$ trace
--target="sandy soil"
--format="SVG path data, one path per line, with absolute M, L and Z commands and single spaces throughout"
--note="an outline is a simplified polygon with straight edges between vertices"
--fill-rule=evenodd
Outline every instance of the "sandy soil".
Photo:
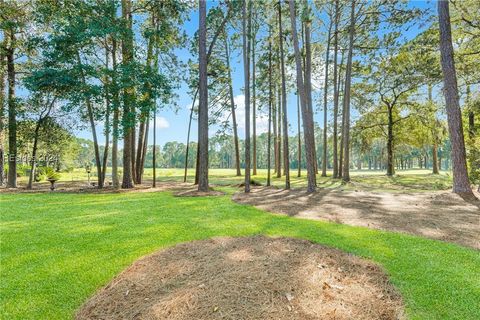
M 181 244 L 140 259 L 118 276 L 109 284 L 84 304 L 76 314 L 76 319 L 225 319 L 338 319 L 404 319 L 402 299 L 389 282 L 386 275 L 377 265 L 345 253 L 303 240 L 286 238 L 272 238 L 257 236 L 242 238 L 218 238 Z
M 233 200 L 243 204 L 249 204 L 270 212 L 284 214 L 301 218 L 325 220 L 340 223 L 386 230 L 398 231 L 456 243 L 475 248 L 480 250 L 480 201 L 464 200 L 459 196 L 450 192 L 408 193 L 397 193 L 358 191 L 347 191 L 322 189 L 310 195 L 301 189 L 289 190 L 262 187 L 252 189 L 251 194 L 238 193 L 233 196 Z

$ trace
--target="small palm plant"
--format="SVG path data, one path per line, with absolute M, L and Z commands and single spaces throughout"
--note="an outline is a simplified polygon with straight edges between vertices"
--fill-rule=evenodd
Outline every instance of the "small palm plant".
M 47 179 L 51 184 L 50 189 L 53 191 L 55 188 L 55 182 L 60 179 L 60 173 L 56 172 L 53 168 L 49 167 L 45 168 L 45 175 Z

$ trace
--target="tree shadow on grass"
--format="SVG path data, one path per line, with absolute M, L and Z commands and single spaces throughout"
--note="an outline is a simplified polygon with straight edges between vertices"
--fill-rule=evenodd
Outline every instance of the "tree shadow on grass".
M 395 193 L 360 191 L 347 191 L 327 189 L 320 189 L 314 193 L 307 193 L 301 189 L 287 190 L 268 188 L 256 188 L 249 194 L 238 193 L 233 196 L 233 200 L 240 203 L 253 205 L 259 208 L 272 212 L 307 219 L 316 219 L 345 224 L 363 226 L 378 229 L 403 232 L 435 239 L 458 243 L 467 246 L 480 249 L 480 226 L 479 201 L 463 199 L 458 195 L 448 192 L 408 193 Z

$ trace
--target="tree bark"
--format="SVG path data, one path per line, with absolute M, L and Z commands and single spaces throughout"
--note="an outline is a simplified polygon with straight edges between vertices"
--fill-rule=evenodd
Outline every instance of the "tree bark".
M 395 172 L 394 163 L 394 146 L 393 125 L 394 125 L 393 120 L 393 106 L 389 105 L 387 107 L 388 114 L 387 137 L 387 176 L 393 176 Z
M 290 19 L 291 21 L 292 37 L 295 54 L 296 70 L 297 90 L 300 94 L 304 132 L 305 148 L 307 168 L 307 192 L 314 192 L 316 188 L 315 161 L 315 150 L 314 146 L 315 142 L 314 138 L 313 117 L 308 106 L 308 100 L 306 96 L 310 91 L 305 89 L 304 80 L 302 74 L 302 65 L 297 33 L 296 24 L 295 5 L 294 0 L 289 0 Z M 307 25 L 310 23 L 308 20 Z M 306 32 L 307 34 L 307 27 Z
M 274 172 L 272 173 L 277 173 L 278 165 L 278 154 L 277 123 L 277 95 L 273 92 L 274 90 L 273 86 L 274 84 L 272 82 L 272 122 L 273 132 L 274 160 Z M 271 68 L 270 73 L 274 72 Z
M 343 99 L 344 106 L 343 110 L 344 110 L 345 123 L 343 129 L 343 137 L 342 137 L 344 145 L 344 151 L 343 172 L 342 179 L 345 183 L 350 181 L 349 166 L 350 168 L 350 153 L 349 155 L 350 147 L 350 99 L 351 79 L 352 67 L 353 47 L 354 43 L 355 23 L 355 0 L 352 0 L 351 9 L 350 25 L 349 36 L 349 45 L 347 61 L 345 82 L 344 101 Z
M 327 142 L 328 140 L 327 131 L 328 101 L 327 97 L 328 95 L 328 79 L 329 63 L 329 59 L 331 31 L 332 23 L 330 23 L 329 28 L 328 34 L 325 65 L 324 95 L 323 99 L 324 105 L 324 117 L 323 140 L 322 167 L 322 172 L 321 176 L 326 178 L 327 174 Z M 334 62 L 334 96 L 336 92 L 336 80 L 337 72 L 336 68 L 337 52 L 337 44 L 335 41 Z M 336 166 L 337 160 L 336 158 L 337 156 L 335 149 L 333 154 L 334 160 L 334 178 L 338 170 Z M 335 21 L 335 37 L 337 30 L 336 19 Z M 336 136 L 334 131 L 334 146 L 336 142 Z M 334 130 L 336 129 L 334 126 Z M 338 109 L 338 103 L 337 106 Z
M 245 184 L 245 191 L 246 193 L 250 192 L 250 170 L 251 166 L 250 143 L 250 59 L 251 43 L 250 39 L 251 33 L 251 18 L 252 8 L 251 1 L 248 1 L 248 15 L 247 12 L 247 0 L 243 0 L 243 14 L 242 18 L 243 36 L 243 49 L 244 71 L 245 95 Z
M 7 61 L 8 96 L 7 98 L 8 108 L 8 134 L 9 140 L 8 169 L 7 188 L 17 188 L 17 172 L 16 168 L 17 148 L 17 130 L 16 113 L 15 80 L 15 74 L 14 53 L 16 40 L 14 31 L 10 30 L 8 33 L 9 39 L 9 47 L 6 51 Z
M 108 78 L 106 76 L 105 83 L 105 103 L 106 107 L 105 120 L 105 145 L 102 164 L 102 183 L 105 184 L 106 171 L 107 167 L 110 137 L 110 111 L 111 107 L 110 103 L 109 88 Z M 106 68 L 108 68 L 109 62 L 109 51 L 107 46 L 105 49 Z
M 282 149 L 282 128 L 281 124 L 282 120 L 282 105 L 281 90 L 278 86 L 277 89 L 277 168 L 276 173 L 277 173 L 276 177 L 281 179 L 282 173 L 282 154 L 283 156 Z
M 140 118 L 137 141 L 137 145 L 135 163 L 135 184 L 141 184 L 142 182 L 141 165 L 141 161 L 143 150 L 143 142 L 145 141 L 146 125 L 146 120 L 148 116 L 147 114 L 143 113 Z
M 301 177 L 302 156 L 301 134 L 301 121 L 300 102 L 300 98 L 297 92 L 297 133 L 298 145 L 297 149 L 298 163 L 298 170 L 297 177 Z
M 281 12 L 281 0 L 278 0 L 278 12 L 279 20 L 278 18 L 279 36 L 280 55 L 281 75 L 281 95 L 283 118 L 282 116 L 283 136 L 283 151 L 285 179 L 285 189 L 290 189 L 290 181 L 289 158 L 289 151 L 288 130 L 287 107 L 287 102 L 286 83 L 284 54 L 283 41 L 282 17 Z
M 118 189 L 120 186 L 118 174 L 118 149 L 119 127 L 119 107 L 120 109 L 119 93 L 117 83 L 115 76 L 117 72 L 117 59 L 116 54 L 117 44 L 116 39 L 112 36 L 112 66 L 114 71 L 112 78 L 112 82 L 114 85 L 114 89 L 112 97 L 113 107 L 113 124 L 112 151 L 112 183 L 114 188 Z
M 339 9 L 339 5 L 338 0 L 335 0 L 335 12 L 334 35 L 334 106 L 333 137 L 333 178 L 339 178 L 338 148 L 338 121 L 339 99 L 339 87 L 337 82 L 338 72 L 337 58 L 338 56 L 338 25 Z M 329 33 L 328 48 L 330 44 L 330 30 Z
M 131 167 L 132 179 L 134 184 L 137 184 L 136 169 L 136 130 L 136 117 L 135 102 L 133 101 L 131 108 L 132 119 L 131 138 L 130 146 L 131 158 Z
M 199 152 L 198 175 L 198 191 L 205 192 L 209 192 L 208 171 L 208 88 L 207 69 L 208 59 L 207 61 L 206 44 L 207 31 L 206 20 L 206 0 L 199 0 L 199 108 L 198 131 L 199 142 L 198 147 Z
M 153 167 L 153 179 L 152 186 L 155 187 L 156 187 L 156 108 L 157 110 L 156 105 L 154 109 L 153 120 L 153 153 L 152 157 Z M 186 158 L 187 160 L 189 159 L 187 158 Z
M 437 121 L 435 114 L 434 117 L 434 122 L 433 126 L 431 130 L 433 143 L 432 150 L 432 174 L 439 174 L 438 159 L 438 133 L 437 133 L 439 125 L 438 120 Z M 432 90 L 432 86 L 430 83 L 428 86 L 428 99 L 430 104 L 433 105 Z
M 337 178 L 342 178 L 343 168 L 343 130 L 345 121 L 344 113 L 342 109 L 341 117 L 340 130 L 337 129 L 337 142 L 338 140 L 338 134 L 341 133 L 339 138 L 340 140 L 340 144 L 337 152 L 338 156 L 338 171 Z M 340 92 L 344 92 L 344 87 L 345 81 L 344 77 L 338 75 L 337 92 L 340 97 Z M 344 64 L 344 55 L 343 53 L 340 64 L 338 67 L 339 70 L 342 71 L 342 67 Z M 339 108 L 337 108 L 337 116 L 335 122 L 338 129 L 338 116 Z M 343 105 L 343 100 L 341 104 L 339 99 L 338 106 Z
M 5 100 L 5 56 L 0 49 L 0 186 L 4 186 L 4 157 L 5 139 L 4 135 L 5 131 L 5 106 L 4 108 Z
M 311 76 L 312 64 L 311 36 L 311 20 L 309 16 L 309 10 L 308 1 L 304 1 L 304 6 L 307 13 L 307 16 L 304 23 L 305 27 L 305 80 L 304 84 L 305 96 L 308 108 L 309 116 L 311 119 L 311 127 L 312 141 L 311 150 L 313 157 L 313 162 L 315 177 L 315 186 L 316 184 L 316 174 L 318 174 L 318 169 L 315 138 L 313 115 L 312 90 Z
M 461 112 L 459 102 L 456 72 L 454 62 L 454 53 L 453 49 L 451 31 L 449 9 L 449 3 L 445 0 L 440 0 L 438 3 L 439 25 L 440 31 L 440 44 L 441 62 L 444 79 L 444 92 L 445 98 L 449 131 L 452 149 L 451 156 L 453 168 L 453 192 L 458 193 L 464 193 L 473 195 L 468 178 L 466 162 L 466 155 Z
M 257 175 L 257 154 L 256 131 L 256 59 L 255 55 L 256 55 L 255 51 L 256 43 L 256 34 L 255 32 L 251 34 L 252 58 L 252 152 L 253 150 L 252 159 L 252 166 L 253 168 L 252 175 Z
M 122 119 L 124 144 L 123 151 L 123 170 L 122 189 L 133 188 L 133 174 L 132 165 L 133 161 L 132 154 L 134 134 L 133 135 L 135 116 L 132 112 L 132 107 L 134 98 L 133 93 L 134 88 L 124 88 L 123 103 L 123 110 Z M 122 0 L 122 17 L 127 23 L 129 30 L 122 42 L 122 56 L 123 62 L 126 66 L 133 61 L 133 39 L 132 28 L 131 5 L 131 0 Z
M 439 174 L 438 161 L 438 145 L 436 139 L 433 144 L 432 151 L 432 173 L 435 174 Z
M 140 167 L 139 171 L 140 173 L 140 184 L 142 180 L 141 180 L 144 173 L 144 167 L 146 155 L 148 148 L 148 140 L 150 121 L 150 114 L 149 114 L 146 121 L 146 126 L 145 131 L 144 140 L 142 144 L 142 150 L 140 163 Z
M 271 26 L 269 29 L 269 49 L 268 53 L 269 61 L 268 70 L 269 70 L 268 74 L 269 78 L 268 77 L 269 83 L 269 95 L 268 128 L 267 156 L 267 186 L 271 186 L 271 134 L 272 106 L 273 102 L 272 73 L 272 47 L 271 30 Z

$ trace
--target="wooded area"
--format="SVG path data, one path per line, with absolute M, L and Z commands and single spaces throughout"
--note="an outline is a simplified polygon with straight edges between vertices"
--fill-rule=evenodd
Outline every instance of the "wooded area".
M 290 168 L 306 169 L 309 192 L 315 191 L 318 169 L 324 177 L 331 168 L 333 177 L 348 182 L 351 168 L 385 169 L 389 177 L 399 169 L 430 167 L 435 175 L 440 170 L 453 170 L 455 192 L 470 192 L 470 184 L 479 184 L 479 48 L 478 3 L 474 1 L 439 1 L 437 12 L 402 1 L 335 1 L 312 3 L 305 1 L 227 1 L 207 5 L 200 0 L 198 33 L 190 40 L 182 30 L 182 25 L 196 9 L 196 3 L 175 1 L 1 1 L 1 144 L 0 183 L 12 188 L 17 186 L 17 167 L 19 162 L 30 166 L 28 189 L 32 187 L 39 154 L 60 153 L 59 170 L 94 162 L 98 188 L 104 187 L 106 171 L 110 170 L 114 188 L 130 188 L 141 183 L 144 167 L 197 167 L 195 181 L 203 191 L 208 191 L 208 167 L 235 168 L 237 176 L 244 172 L 246 193 L 259 168 L 268 168 L 271 155 L 273 174 L 285 177 L 285 188 L 290 189 Z M 150 125 L 162 110 L 176 105 L 177 91 L 185 80 L 192 95 L 187 144 L 172 142 L 158 148 L 153 161 L 153 145 L 148 142 Z M 91 130 L 93 159 L 79 159 L 80 145 L 71 129 L 88 126 Z M 239 138 L 234 90 L 244 90 L 245 138 Z M 240 51 L 243 64 L 243 86 L 237 89 L 234 84 L 235 58 Z M 176 50 L 187 45 L 198 60 L 181 61 L 176 55 Z M 198 143 L 190 141 L 190 126 L 198 118 Z M 76 163 L 64 161 L 70 151 L 76 146 Z M 269 131 L 258 133 L 258 122 L 267 120 Z M 323 113 L 322 128 L 315 120 L 315 113 Z M 297 133 L 292 135 L 292 117 L 296 117 Z M 297 106 L 290 105 L 292 93 L 297 97 Z M 26 163 L 18 155 L 29 155 Z M 104 146 L 99 143 L 99 135 L 103 135 Z M 179 70 L 186 70 L 187 76 L 181 76 Z M 104 132 L 97 132 L 100 123 Z

